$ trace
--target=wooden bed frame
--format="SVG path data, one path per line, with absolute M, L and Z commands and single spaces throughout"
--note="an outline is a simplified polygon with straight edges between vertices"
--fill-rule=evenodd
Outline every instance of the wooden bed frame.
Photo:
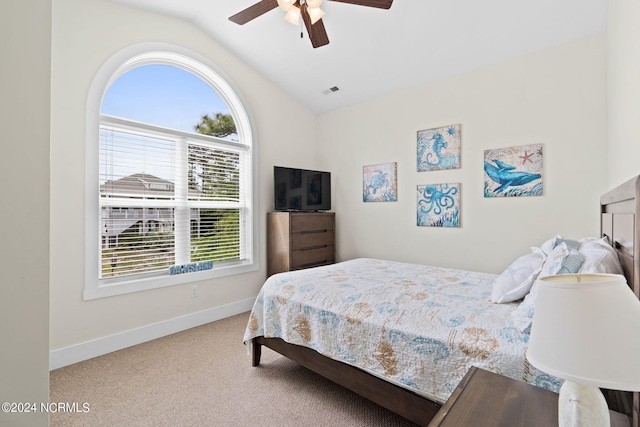
M 261 347 L 265 346 L 332 381 L 398 414 L 419 425 L 424 426 L 428 425 L 442 405 L 409 390 L 383 380 L 360 369 L 326 357 L 313 350 L 294 344 L 290 344 L 279 338 L 258 337 L 253 339 L 251 347 L 252 357 L 252 367 L 260 364 Z M 640 239 L 640 175 L 601 196 L 601 235 L 606 237 L 619 254 L 627 281 L 638 297 L 640 297 L 640 265 L 634 260 L 640 260 L 640 244 L 636 244 Z M 639 394 L 608 391 L 605 394 L 612 409 L 632 415 L 633 427 L 639 427 Z

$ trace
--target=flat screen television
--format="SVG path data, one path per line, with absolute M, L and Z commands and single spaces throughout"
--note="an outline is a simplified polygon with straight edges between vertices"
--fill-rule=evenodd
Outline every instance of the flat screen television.
M 274 209 L 277 211 L 323 211 L 331 209 L 331 177 L 330 172 L 301 169 L 277 166 L 274 166 Z

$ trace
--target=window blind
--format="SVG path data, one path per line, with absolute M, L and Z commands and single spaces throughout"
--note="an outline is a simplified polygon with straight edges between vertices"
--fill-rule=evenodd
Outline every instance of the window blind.
M 248 195 L 246 154 L 248 148 L 236 142 L 143 124 L 103 115 L 100 120 L 99 176 L 100 232 L 100 279 L 113 280 L 139 275 L 169 274 L 169 266 L 206 261 L 217 263 L 239 261 L 245 258 L 246 246 L 243 240 Z

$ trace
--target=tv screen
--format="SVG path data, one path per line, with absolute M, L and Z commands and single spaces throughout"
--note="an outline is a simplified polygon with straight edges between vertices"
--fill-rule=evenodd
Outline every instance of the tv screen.
M 331 209 L 331 179 L 330 172 L 320 171 L 274 166 L 274 209 L 278 211 L 322 211 Z

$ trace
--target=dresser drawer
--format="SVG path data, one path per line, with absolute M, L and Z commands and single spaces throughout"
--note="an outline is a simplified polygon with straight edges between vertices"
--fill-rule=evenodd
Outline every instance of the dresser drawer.
M 334 261 L 334 245 L 315 249 L 291 251 L 291 270 L 299 269 L 333 263 Z
M 313 232 L 305 232 L 292 234 L 291 241 L 291 250 L 296 250 L 317 248 L 335 244 L 334 243 L 334 233 L 332 229 L 331 231 Z
M 334 230 L 334 215 L 323 214 L 305 213 L 303 214 L 291 214 L 291 220 L 290 229 L 291 233 L 297 233 L 305 231 L 315 231 Z

